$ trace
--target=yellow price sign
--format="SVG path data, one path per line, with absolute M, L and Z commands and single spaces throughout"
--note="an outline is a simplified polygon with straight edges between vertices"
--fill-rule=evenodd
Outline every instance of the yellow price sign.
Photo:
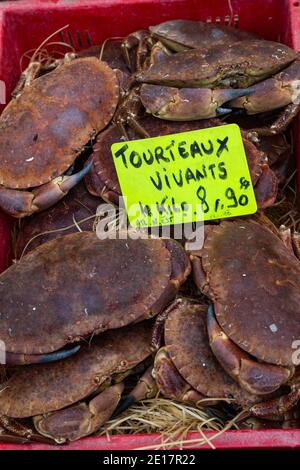
M 256 212 L 257 206 L 248 166 L 240 129 L 235 123 L 210 128 L 151 138 L 120 142 L 112 145 L 111 150 L 130 224 L 136 228 L 170 225 L 248 215 Z

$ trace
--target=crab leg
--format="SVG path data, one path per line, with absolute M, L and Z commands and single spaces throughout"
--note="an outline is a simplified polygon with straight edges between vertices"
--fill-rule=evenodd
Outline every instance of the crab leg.
M 34 79 L 35 79 L 39 76 L 42 66 L 41 62 L 36 61 L 32 61 L 28 66 L 22 73 L 18 82 L 11 95 L 14 98 L 18 98 L 21 94 L 24 88 L 28 86 L 30 86 Z
M 69 176 L 63 176 L 55 179 L 50 182 L 40 186 L 32 191 L 23 191 L 12 189 L 8 189 L 0 185 L 0 206 L 4 211 L 13 216 L 19 218 L 30 215 L 50 207 L 60 200 L 68 193 L 70 189 L 77 185 L 81 180 L 89 171 L 93 163 L 91 162 L 77 173 Z
M 279 115 L 277 119 L 268 127 L 256 128 L 249 130 L 248 134 L 249 138 L 254 138 L 257 136 L 268 136 L 278 134 L 286 130 L 286 129 L 291 122 L 298 113 L 300 109 L 300 104 L 290 103 Z
M 142 84 L 140 92 L 141 100 L 147 112 L 159 118 L 168 120 L 181 121 L 202 119 L 211 118 L 223 114 L 232 112 L 230 108 L 222 108 L 222 104 L 228 102 L 234 98 L 247 95 L 252 93 L 252 88 L 244 89 L 220 89 L 198 88 L 179 88 L 147 84 Z
M 133 88 L 124 98 L 119 105 L 114 117 L 114 121 L 119 128 L 121 133 L 126 140 L 128 140 L 128 136 L 125 128 L 125 124 L 129 125 L 130 127 L 143 137 L 150 137 L 149 133 L 138 123 L 137 118 L 139 114 L 141 107 L 141 102 L 138 88 Z
M 136 61 L 137 65 L 142 63 L 145 55 L 148 51 L 148 47 L 145 46 L 145 42 L 149 37 L 150 33 L 146 30 L 140 30 L 131 34 L 125 38 L 122 42 L 121 46 L 124 59 L 127 66 L 132 72 L 134 68 L 130 56 L 130 52 L 133 48 L 137 47 Z
M 271 419 L 277 419 L 281 417 L 283 418 L 285 413 L 292 409 L 297 404 L 300 399 L 300 388 L 292 391 L 287 395 L 282 396 L 276 399 L 264 402 L 254 405 L 249 409 L 250 413 L 256 417 L 263 417 Z
M 31 428 L 25 426 L 16 420 L 12 418 L 5 416 L 0 416 L 0 423 L 4 430 L 13 434 L 8 435 L 0 431 L 0 438 L 2 442 L 24 443 L 33 442 L 38 442 L 48 444 L 53 444 L 52 440 L 51 440 L 33 432 Z
M 270 167 L 266 164 L 261 167 L 261 174 L 259 178 L 254 187 L 255 195 L 258 207 L 262 209 L 266 208 L 272 205 L 275 201 L 277 196 L 278 186 L 278 180 L 273 170 L 269 168 Z
M 33 418 L 34 424 L 38 432 L 43 436 L 54 439 L 58 443 L 62 443 L 68 441 L 73 441 L 93 433 L 97 431 L 111 416 L 119 401 L 124 388 L 124 384 L 120 383 L 108 388 L 96 396 L 87 404 L 83 402 L 47 415 L 40 415 Z
M 233 343 L 226 334 L 222 331 L 215 318 L 213 306 L 211 303 L 208 309 L 207 324 L 210 346 L 215 356 L 227 373 L 239 383 L 241 387 L 245 389 L 249 392 L 258 395 L 264 395 L 276 391 L 279 387 L 287 382 L 291 375 L 291 370 L 283 367 L 270 364 L 259 363 L 252 360 L 250 355 L 242 350 Z

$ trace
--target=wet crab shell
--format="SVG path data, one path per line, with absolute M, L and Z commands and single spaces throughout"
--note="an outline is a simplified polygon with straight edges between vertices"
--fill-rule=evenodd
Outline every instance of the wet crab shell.
M 57 350 L 68 343 L 76 341 L 85 336 L 124 326 L 156 315 L 174 298 L 178 289 L 190 272 L 189 260 L 180 244 L 173 240 L 151 239 L 98 239 L 94 232 L 78 232 L 47 242 L 28 254 L 18 263 L 12 266 L 0 276 L 0 310 L 1 314 L 0 337 L 5 343 L 7 352 L 21 354 L 40 354 Z
M 71 165 L 86 143 L 108 124 L 114 113 L 119 99 L 119 86 L 115 72 L 106 64 L 93 57 L 76 59 L 35 80 L 31 86 L 25 89 L 20 97 L 10 102 L 1 115 L 0 122 L 0 184 L 8 188 L 21 189 L 39 186 L 63 174 Z
M 199 286 L 214 301 L 216 317 L 221 327 L 231 340 L 241 348 L 261 361 L 284 366 L 293 366 L 293 344 L 300 336 L 300 264 L 296 257 L 286 248 L 280 239 L 265 226 L 250 220 L 237 220 L 235 221 L 223 221 L 220 225 L 208 228 L 203 249 L 197 254 L 201 259 L 202 266 L 205 276 L 200 275 L 194 262 L 194 274 Z
M 18 259 L 25 254 L 46 242 L 78 231 L 78 225 L 82 231 L 92 231 L 95 220 L 93 216 L 96 212 L 97 208 L 102 202 L 100 198 L 92 196 L 86 189 L 84 183 L 80 181 L 65 197 L 65 198 L 49 209 L 21 220 L 17 237 L 15 251 L 15 257 Z M 85 222 L 80 222 L 88 218 Z
M 226 46 L 220 45 L 211 48 L 205 52 L 196 49 L 180 52 L 165 59 L 146 70 L 136 74 L 136 80 L 140 82 L 178 87 L 206 87 L 210 88 L 225 87 L 245 88 L 266 78 L 281 70 L 297 58 L 297 52 L 282 44 L 263 40 L 250 39 Z
M 123 136 L 116 125 L 111 125 L 99 135 L 95 143 L 93 153 L 89 159 L 94 161 L 92 168 L 85 178 L 85 182 L 90 193 L 96 196 L 100 196 L 118 205 L 121 191 L 113 160 L 111 154 L 111 144 L 123 141 Z M 268 165 L 267 160 L 267 155 L 257 149 L 255 145 L 246 138 L 246 133 L 241 130 L 251 177 L 255 190 L 258 206 L 262 208 L 269 206 L 275 201 L 277 193 L 277 180 L 275 175 Z M 206 128 L 224 124 L 220 120 L 214 119 L 184 122 L 176 122 L 160 120 L 151 116 L 147 116 L 140 119 L 139 121 L 143 128 L 148 132 L 151 137 Z M 138 139 L 139 135 L 129 128 L 128 133 L 129 139 Z
M 131 369 L 148 357 L 151 352 L 150 346 L 151 340 L 152 322 L 143 322 L 138 325 L 127 327 L 111 332 L 107 332 L 92 340 L 91 344 L 84 345 L 79 353 L 70 358 L 50 364 L 34 365 L 21 368 L 3 385 L 0 394 L 0 413 L 10 417 L 19 418 L 28 417 L 46 413 L 64 408 L 85 398 L 98 389 L 106 380 L 110 380 L 114 374 L 121 374 Z
M 235 381 L 225 372 L 216 359 L 210 349 L 206 327 L 206 318 L 207 306 L 194 300 L 182 299 L 178 302 L 173 304 L 176 306 L 169 312 L 165 325 L 164 334 L 166 347 L 172 361 L 178 371 L 181 375 L 192 387 L 205 396 L 219 398 L 234 398 L 235 402 L 241 405 L 248 405 L 261 400 L 258 397 L 247 392 L 239 387 Z

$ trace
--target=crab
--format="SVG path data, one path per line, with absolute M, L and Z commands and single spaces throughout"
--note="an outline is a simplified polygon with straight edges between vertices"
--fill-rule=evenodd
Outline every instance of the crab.
M 260 130 L 254 129 L 255 134 L 274 134 L 284 130 L 299 110 L 298 95 L 297 90 L 299 71 L 298 53 L 285 45 L 269 41 L 253 39 L 250 39 L 227 45 L 224 52 L 224 45 L 217 45 L 204 52 L 199 49 L 195 49 L 177 53 L 165 58 L 138 72 L 134 76 L 137 83 L 141 85 L 139 91 L 141 101 L 147 112 L 161 119 L 176 120 L 189 120 L 207 118 L 230 113 L 234 107 L 243 106 L 253 113 L 259 113 L 266 110 L 273 110 L 290 103 L 271 126 Z M 237 94 L 235 98 L 230 99 L 229 94 Z
M 269 99 L 266 92 L 264 98 L 264 107 L 269 110 L 277 109 L 279 101 L 283 102 L 288 94 L 291 100 L 291 91 L 286 92 L 284 88 L 290 86 L 290 91 L 296 87 L 297 63 L 298 53 L 285 45 L 269 41 L 254 39 L 245 39 L 236 43 L 218 44 L 208 48 L 204 51 L 200 49 L 192 49 L 170 55 L 166 53 L 145 60 L 145 66 L 133 76 L 132 87 L 126 94 L 121 107 L 121 111 L 114 119 L 119 122 L 132 125 L 142 136 L 148 136 L 146 131 L 138 123 L 142 104 L 147 112 L 161 119 L 174 120 L 188 120 L 203 119 L 231 113 L 233 108 L 232 104 L 238 99 L 251 101 L 252 92 L 254 92 L 253 112 L 260 113 L 260 106 L 255 98 L 255 90 L 254 85 L 285 69 L 280 76 L 280 86 L 273 91 L 267 79 L 264 90 L 270 91 L 270 96 L 278 95 L 276 101 Z M 285 129 L 298 110 L 297 106 L 292 103 L 268 129 L 264 127 L 261 133 L 267 134 L 277 133 Z M 255 129 L 249 134 L 253 139 L 259 132 Z
M 39 246 L 5 271 L 0 277 L 0 309 L 1 315 L 0 336 L 6 347 L 6 363 L 16 364 L 54 361 L 76 352 L 79 346 L 61 350 L 66 345 L 110 329 L 114 329 L 144 320 L 160 313 L 174 298 L 180 286 L 186 279 L 190 272 L 189 260 L 182 246 L 173 239 L 134 239 L 130 237 L 114 239 L 99 239 L 94 232 L 79 232 L 52 240 Z
M 92 196 L 86 189 L 84 183 L 82 181 L 69 192 L 65 198 L 52 207 L 46 210 L 20 220 L 19 230 L 16 238 L 15 253 L 15 258 L 19 259 L 28 252 L 33 250 L 40 245 L 50 240 L 72 233 L 77 232 L 78 228 L 85 231 L 92 231 L 94 224 L 96 211 L 102 201 L 100 198 Z
M 111 153 L 111 145 L 116 142 L 123 141 L 123 136 L 121 131 L 116 125 L 112 124 L 98 136 L 94 146 L 94 151 L 89 160 L 89 163 L 94 162 L 91 170 L 85 178 L 85 182 L 89 191 L 92 195 L 99 196 L 115 204 L 119 204 L 119 197 L 121 192 Z M 276 198 L 277 190 L 277 180 L 275 175 L 268 165 L 267 161 L 267 157 L 263 152 L 259 151 L 253 143 L 248 140 L 246 133 L 242 131 L 247 159 L 259 207 L 263 208 L 273 204 Z M 156 119 L 151 116 L 146 116 L 139 121 L 141 125 L 151 137 L 205 128 L 224 124 L 217 119 L 186 122 L 171 122 Z M 138 133 L 129 127 L 127 132 L 129 140 L 139 138 Z
M 153 373 L 160 391 L 167 398 L 200 406 L 207 406 L 216 405 L 220 399 L 227 400 L 235 406 L 251 406 L 261 400 L 259 396 L 250 393 L 243 389 L 228 375 L 215 358 L 209 346 L 206 324 L 207 305 L 194 299 L 178 298 L 170 307 L 157 318 L 152 341 L 154 351 L 159 347 L 160 339 L 163 329 L 164 345 L 156 354 Z
M 149 112 L 158 117 L 174 120 L 184 120 L 213 117 L 221 114 L 228 113 L 228 109 L 221 107 L 223 103 L 240 96 L 244 96 L 249 91 L 245 89 L 241 90 L 236 89 L 218 90 L 213 91 L 206 88 L 202 90 L 180 90 L 145 85 L 141 87 L 135 84 L 136 79 L 135 74 L 131 80 L 127 81 L 123 95 L 114 119 L 115 122 L 119 127 L 126 138 L 125 125 L 129 125 L 141 135 L 145 137 L 149 137 L 146 130 L 138 123 L 142 105 L 147 108 L 149 103 Z M 206 47 L 209 42 L 211 46 L 221 43 L 230 44 L 238 40 L 253 37 L 250 33 L 242 32 L 229 27 L 218 27 L 199 22 L 192 22 L 181 20 L 175 20 L 157 27 L 160 32 L 160 36 L 163 36 L 162 30 L 166 31 L 166 39 L 153 43 L 153 36 L 146 31 L 140 31 L 132 34 L 123 41 L 122 45 L 127 66 L 132 69 L 132 50 L 137 45 L 136 67 L 139 71 L 152 69 L 152 67 L 165 64 L 165 60 L 175 60 L 171 51 L 165 46 L 169 44 L 170 37 L 167 33 L 167 29 L 172 30 L 173 39 L 178 31 L 178 37 L 182 39 L 182 33 L 184 33 L 186 41 L 197 43 L 199 52 L 204 52 L 200 45 L 204 43 Z M 191 110 L 191 97 L 194 104 Z M 164 110 L 160 114 L 160 107 Z M 140 97 L 140 88 L 142 92 Z
M 208 331 L 210 346 L 215 356 L 226 372 L 244 389 L 251 393 L 262 396 L 277 391 L 283 386 L 290 387 L 290 392 L 270 401 L 254 405 L 248 411 L 258 417 L 279 418 L 296 405 L 300 397 L 299 374 L 294 356 L 295 341 L 300 338 L 300 311 L 299 307 L 300 295 L 300 264 L 298 259 L 282 241 L 277 231 L 270 222 L 262 224 L 261 220 L 246 219 L 244 220 L 222 221 L 219 225 L 207 226 L 203 248 L 196 252 L 191 252 L 194 279 L 201 291 L 213 301 L 208 310 Z
M 64 360 L 49 364 L 40 364 L 19 368 L 6 382 L 1 385 L 0 402 L 0 422 L 3 427 L 15 434 L 31 439 L 33 432 L 32 427 L 24 425 L 20 419 L 33 417 L 33 423 L 38 433 L 58 443 L 75 440 L 93 433 L 99 429 L 110 417 L 115 410 L 120 400 L 124 387 L 123 380 L 151 355 L 151 346 L 152 322 L 146 321 L 135 325 L 104 333 L 83 346 L 81 350 L 74 356 Z M 138 393 L 132 392 L 137 400 L 144 397 L 139 387 Z
M 9 103 L 0 117 L 0 146 L 1 150 L 0 161 L 0 207 L 10 215 L 20 218 L 48 208 L 63 198 L 70 189 L 79 182 L 89 170 L 89 165 L 74 175 L 65 175 L 89 142 L 109 123 L 116 109 L 119 98 L 119 84 L 115 72 L 105 63 L 93 57 L 87 57 L 72 60 L 33 81 L 30 86 L 25 87 L 21 95 Z

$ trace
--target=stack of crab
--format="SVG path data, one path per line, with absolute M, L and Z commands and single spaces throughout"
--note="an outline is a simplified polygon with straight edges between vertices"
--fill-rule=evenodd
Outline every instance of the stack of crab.
M 263 422 L 282 422 L 296 410 L 300 394 L 295 346 L 300 338 L 300 286 L 299 237 L 287 229 L 279 230 L 261 211 L 275 204 L 278 189 L 290 179 L 293 163 L 288 126 L 299 110 L 297 87 L 300 77 L 298 54 L 285 45 L 264 40 L 242 30 L 185 20 L 174 20 L 132 34 L 122 40 L 107 40 L 104 44 L 42 64 L 33 59 L 23 73 L 0 120 L 0 208 L 20 221 L 16 231 L 15 263 L 0 276 L 0 337 L 6 359 L 1 371 L 0 410 L 1 440 L 60 442 L 71 441 L 98 431 L 105 422 L 134 402 L 160 393 L 167 398 L 199 406 L 218 406 L 220 397 L 231 402 L 231 410 L 242 411 L 240 422 L 254 416 Z M 171 238 L 97 238 L 93 223 L 98 206 L 106 200 L 117 206 L 121 192 L 110 150 L 112 144 L 127 139 L 158 136 L 221 125 L 233 121 L 240 126 L 259 211 L 255 216 L 206 224 L 203 248 L 192 252 Z

